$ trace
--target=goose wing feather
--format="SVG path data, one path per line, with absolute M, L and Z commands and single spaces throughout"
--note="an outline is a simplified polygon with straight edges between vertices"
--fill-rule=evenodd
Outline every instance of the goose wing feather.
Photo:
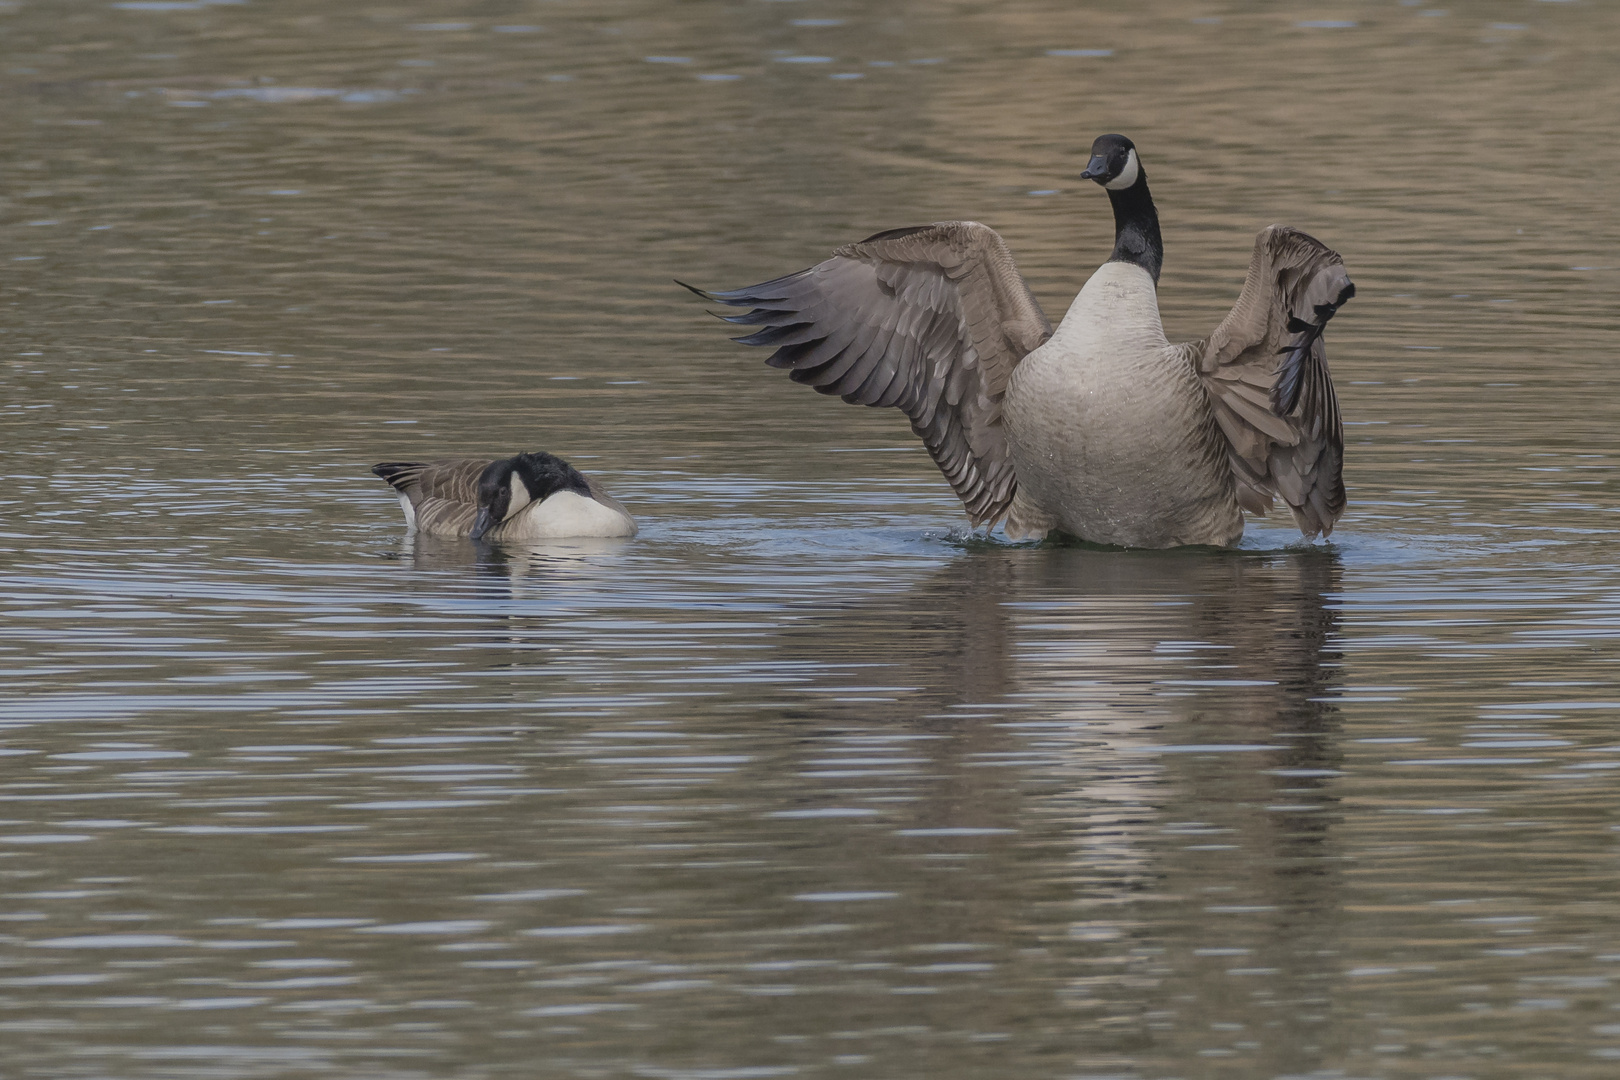
M 1263 514 L 1281 494 L 1305 537 L 1329 535 L 1346 502 L 1342 473 L 1343 437 L 1339 406 L 1326 359 L 1323 332 L 1327 321 L 1356 292 L 1339 255 L 1311 236 L 1286 226 L 1272 225 L 1259 233 L 1239 300 L 1209 338 L 1182 347 L 1201 378 L 1216 419 L 1226 439 L 1240 506 Z
M 372 471 L 409 499 L 416 514 L 416 526 L 421 532 L 443 536 L 470 536 L 477 514 L 478 481 L 484 470 L 493 462 L 488 459 L 453 459 L 430 463 L 385 463 L 374 466 Z
M 767 364 L 789 370 L 791 378 L 851 403 L 901 408 L 976 524 L 993 524 L 1006 513 L 1017 487 L 1002 421 L 1001 402 L 1014 366 L 1053 331 L 998 233 L 977 222 L 954 221 L 887 231 L 838 249 L 831 258 L 808 269 L 751 287 L 723 292 L 691 291 L 720 304 L 753 309 L 726 321 L 759 329 L 735 341 L 776 347 Z

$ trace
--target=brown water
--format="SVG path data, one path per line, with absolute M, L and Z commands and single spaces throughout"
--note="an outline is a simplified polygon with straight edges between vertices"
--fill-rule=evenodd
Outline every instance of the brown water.
M 1620 1060 L 1620 560 L 1615 546 L 1620 10 L 1608 3 L 999 3 L 694 1 L 0 2 L 0 1063 L 8 1077 L 546 1077 L 1609 1078 Z M 734 347 L 671 277 L 724 288 L 798 268 L 877 228 L 966 216 L 1001 229 L 1054 318 L 1110 244 L 1103 195 L 1076 177 L 1093 136 L 1118 129 L 1141 145 L 1166 228 L 1163 305 L 1172 338 L 1204 335 L 1233 300 L 1256 228 L 1280 219 L 1340 249 L 1361 290 L 1328 335 L 1348 428 L 1349 511 L 1329 545 L 1306 549 L 1280 520 L 1259 523 L 1238 553 L 1131 553 L 965 539 L 958 504 L 896 415 L 816 398 Z M 550 448 L 599 476 L 643 521 L 633 543 L 523 552 L 411 541 L 372 461 Z

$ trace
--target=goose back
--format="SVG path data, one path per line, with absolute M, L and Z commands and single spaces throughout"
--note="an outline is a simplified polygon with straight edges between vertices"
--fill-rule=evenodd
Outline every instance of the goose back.
M 478 508 L 478 482 L 484 471 L 493 461 L 489 459 L 452 459 L 433 462 L 394 462 L 375 465 L 372 471 L 391 485 L 398 494 L 409 525 L 422 532 L 437 536 L 462 537 L 471 535 Z

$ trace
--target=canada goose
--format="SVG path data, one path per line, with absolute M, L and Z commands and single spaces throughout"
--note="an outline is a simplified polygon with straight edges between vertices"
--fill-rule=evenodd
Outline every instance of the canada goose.
M 1341 418 L 1322 343 L 1323 326 L 1355 292 L 1339 255 L 1305 233 L 1275 224 L 1259 232 L 1240 297 L 1220 325 L 1204 340 L 1171 346 L 1163 332 L 1155 290 L 1164 254 L 1156 212 L 1135 145 L 1113 133 L 1096 139 L 1083 177 L 1106 188 L 1114 211 L 1117 241 L 1108 260 L 1091 276 L 1054 332 L 997 232 L 977 222 L 950 221 L 886 231 L 842 248 L 817 266 L 748 288 L 699 295 L 718 303 L 755 309 L 725 321 L 762 328 L 734 341 L 777 347 L 767 363 L 845 402 L 901 408 L 976 524 L 992 527 L 1004 516 L 1011 539 L 1059 531 L 1095 543 L 1142 547 L 1235 544 L 1244 532 L 1243 509 L 1262 515 L 1280 493 L 1306 538 L 1329 534 L 1344 508 Z
M 525 540 L 588 536 L 633 536 L 637 530 L 635 522 L 621 504 L 563 460 L 548 453 L 525 453 L 499 460 L 456 459 L 425 463 L 381 463 L 371 469 L 396 489 L 409 526 L 429 535 L 494 540 Z

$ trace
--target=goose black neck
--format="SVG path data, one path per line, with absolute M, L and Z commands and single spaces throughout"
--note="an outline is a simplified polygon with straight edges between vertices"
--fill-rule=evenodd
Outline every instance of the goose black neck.
M 1130 188 L 1108 191 L 1116 223 L 1116 242 L 1108 261 L 1120 261 L 1139 265 L 1149 273 L 1156 285 L 1159 279 L 1163 260 L 1163 245 L 1156 211 L 1143 170 Z

